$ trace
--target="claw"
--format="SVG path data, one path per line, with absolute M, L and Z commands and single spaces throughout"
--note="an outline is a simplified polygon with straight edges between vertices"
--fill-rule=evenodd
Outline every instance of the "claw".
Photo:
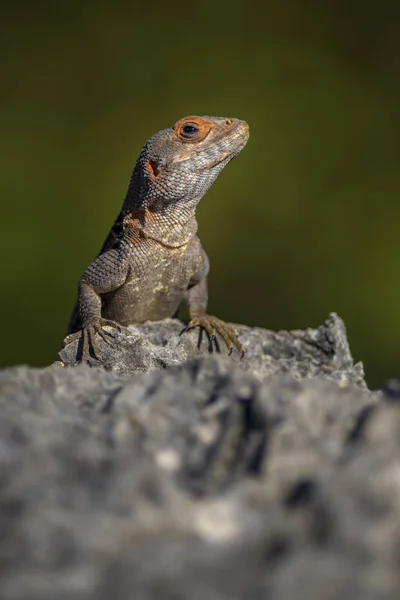
M 111 334 L 108 332 L 104 332 L 102 328 L 100 327 L 96 327 L 95 330 L 98 335 L 102 338 L 105 343 L 110 345 L 112 342 L 110 338 L 112 338 Z
M 180 334 L 181 335 L 187 331 L 196 327 L 200 327 L 200 332 L 205 331 L 209 340 L 209 351 L 212 352 L 214 342 L 217 353 L 219 351 L 218 334 L 221 336 L 228 350 L 228 355 L 232 354 L 234 347 L 241 353 L 241 359 L 244 354 L 244 349 L 237 336 L 238 334 L 235 328 L 214 317 L 207 315 L 200 317 L 194 317 L 182 331 Z M 199 349 L 200 347 L 200 337 L 199 335 Z
M 78 362 L 87 363 L 90 355 L 90 350 L 96 360 L 101 360 L 101 353 L 99 350 L 96 338 L 96 333 L 106 344 L 112 344 L 112 339 L 114 336 L 103 330 L 104 326 L 112 327 L 120 332 L 122 331 L 121 326 L 117 323 L 107 319 L 97 318 L 92 320 L 89 324 L 85 326 L 79 331 L 75 333 L 67 335 L 64 340 L 64 344 L 67 345 L 76 340 L 79 339 L 82 345 L 81 358 Z

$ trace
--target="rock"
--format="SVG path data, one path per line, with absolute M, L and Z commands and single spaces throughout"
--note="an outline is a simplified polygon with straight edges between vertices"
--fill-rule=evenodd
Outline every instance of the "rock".
M 326 377 L 344 381 L 352 381 L 360 385 L 365 385 L 362 364 L 354 366 L 347 340 L 343 321 L 335 314 L 331 314 L 330 318 L 317 330 L 273 332 L 259 328 L 252 328 L 241 325 L 235 325 L 246 351 L 242 360 L 235 350 L 230 358 L 233 364 L 261 380 L 275 373 L 289 373 L 297 379 L 312 377 Z M 125 328 L 120 333 L 109 328 L 111 344 L 106 344 L 100 337 L 98 341 L 102 357 L 101 361 L 91 358 L 89 363 L 93 366 L 102 366 L 108 370 L 123 374 L 130 375 L 139 372 L 146 372 L 175 366 L 199 355 L 208 355 L 210 351 L 209 342 L 196 328 L 182 334 L 184 326 L 178 319 L 166 319 L 158 322 L 150 322 Z M 80 354 L 79 345 L 77 341 L 63 348 L 60 353 L 61 362 L 69 366 L 75 365 Z M 220 354 L 227 355 L 227 350 L 224 344 L 217 341 L 217 346 L 211 349 Z
M 243 360 L 197 348 L 198 334 L 192 331 L 179 338 L 180 322 L 173 320 L 133 327 L 117 336 L 116 348 L 106 346 L 105 369 L 81 365 L 63 369 L 60 362 L 43 369 L 20 367 L 0 371 L 0 598 L 7 600 L 127 600 L 249 600 L 312 600 L 397 599 L 400 595 L 398 559 L 400 548 L 400 404 L 392 398 L 367 390 L 361 364 L 354 367 L 342 321 L 334 315 L 318 330 L 275 333 L 238 326 L 247 351 Z M 78 346 L 70 345 L 60 353 L 63 363 L 74 365 Z

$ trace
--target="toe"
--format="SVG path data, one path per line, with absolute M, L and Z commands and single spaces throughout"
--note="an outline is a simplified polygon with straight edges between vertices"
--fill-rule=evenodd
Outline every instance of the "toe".
M 100 353 L 97 342 L 95 337 L 96 333 L 95 329 L 91 327 L 88 331 L 88 347 L 90 344 L 90 348 L 92 349 L 94 357 L 97 359 L 100 359 Z
M 101 326 L 97 327 L 96 328 L 96 333 L 102 338 L 105 343 L 109 344 L 111 343 L 110 334 L 106 334 L 102 328 Z
M 122 329 L 120 325 L 114 321 L 106 319 L 101 319 L 101 326 L 107 326 L 116 329 L 120 332 L 122 331 Z
M 79 339 L 81 339 L 80 338 L 82 334 L 81 330 L 77 332 L 72 334 L 67 335 L 64 339 L 63 342 L 64 345 L 67 345 Z

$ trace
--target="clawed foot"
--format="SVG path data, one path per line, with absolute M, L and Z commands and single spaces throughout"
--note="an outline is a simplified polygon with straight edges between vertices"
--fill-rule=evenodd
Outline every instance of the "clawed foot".
M 215 317 L 208 315 L 193 318 L 183 330 L 181 334 L 193 328 L 198 327 L 205 331 L 208 337 L 210 346 L 210 352 L 213 348 L 213 342 L 217 345 L 217 333 L 221 336 L 228 349 L 228 354 L 230 355 L 235 347 L 240 353 L 242 359 L 244 355 L 244 348 L 238 339 L 238 332 L 234 327 Z
M 121 327 L 115 322 L 111 320 L 100 318 L 96 318 L 81 330 L 75 333 L 67 335 L 63 342 L 66 345 L 77 340 L 77 339 L 82 340 L 82 346 L 81 363 L 88 363 L 90 349 L 96 359 L 101 359 L 101 354 L 99 351 L 96 339 L 96 333 L 109 345 L 113 336 L 109 333 L 104 331 L 102 327 L 106 326 L 114 328 L 121 332 Z

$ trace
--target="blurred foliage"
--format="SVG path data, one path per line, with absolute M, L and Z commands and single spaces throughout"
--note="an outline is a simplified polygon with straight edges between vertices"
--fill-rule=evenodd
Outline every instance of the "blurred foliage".
M 399 195 L 400 5 L 395 0 L 376 4 L 344 0 L 267 0 L 261 4 L 225 2 L 210 4 L 113 2 L 49 1 L 37 2 L 2 2 L 0 25 L 2 92 L 0 96 L 1 154 L 1 300 L 3 340 L 0 352 L 1 366 L 18 363 L 44 365 L 56 358 L 74 300 L 78 278 L 97 252 L 121 205 L 136 157 L 147 137 L 188 114 L 236 116 L 248 120 L 252 135 L 244 153 L 225 170 L 198 208 L 201 240 L 211 259 L 210 311 L 227 320 L 275 329 L 317 326 L 334 310 L 345 320 L 353 354 L 365 364 L 370 385 L 377 385 L 389 376 L 400 376 L 400 284 Z

